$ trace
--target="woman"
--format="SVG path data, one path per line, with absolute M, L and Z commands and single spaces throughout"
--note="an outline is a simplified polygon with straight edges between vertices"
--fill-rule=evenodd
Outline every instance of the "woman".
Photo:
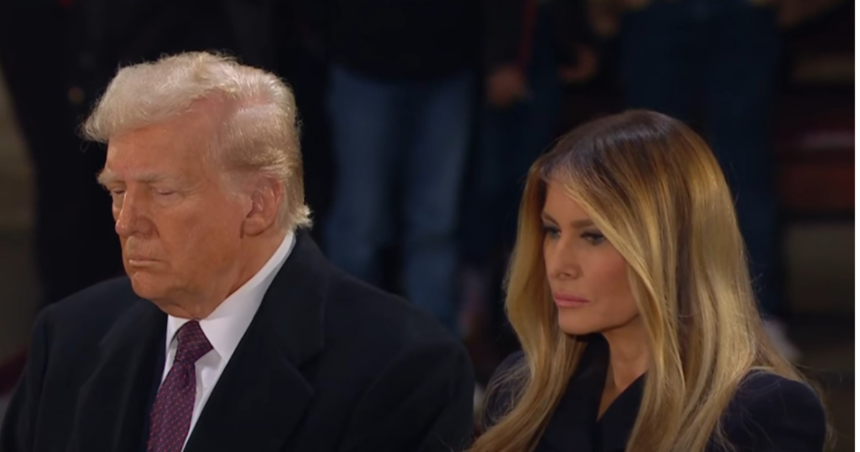
M 730 192 L 717 162 L 702 139 L 679 121 L 654 112 L 632 111 L 586 124 L 563 137 L 553 151 L 539 158 L 529 173 L 521 206 L 518 235 L 508 277 L 506 309 L 524 350 L 506 359 L 490 383 L 484 422 L 487 430 L 473 445 L 472 452 L 575 451 L 712 452 L 726 450 L 749 451 L 822 451 L 827 433 L 826 417 L 818 396 L 795 370 L 768 344 L 756 308 Z

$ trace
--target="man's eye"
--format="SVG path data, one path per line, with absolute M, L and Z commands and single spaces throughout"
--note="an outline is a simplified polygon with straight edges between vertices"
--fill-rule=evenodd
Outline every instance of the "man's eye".
M 178 192 L 177 191 L 172 189 L 168 189 L 163 188 L 159 189 L 154 189 L 154 193 L 159 196 L 169 196 L 174 194 Z

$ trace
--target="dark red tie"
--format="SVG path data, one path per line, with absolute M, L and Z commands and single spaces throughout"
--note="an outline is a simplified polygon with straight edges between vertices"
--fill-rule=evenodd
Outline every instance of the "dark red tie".
M 148 448 L 148 452 L 181 452 L 190 427 L 196 394 L 196 381 L 195 362 L 213 348 L 197 321 L 189 321 L 181 327 L 177 333 L 178 346 L 174 362 L 158 391 L 152 411 Z

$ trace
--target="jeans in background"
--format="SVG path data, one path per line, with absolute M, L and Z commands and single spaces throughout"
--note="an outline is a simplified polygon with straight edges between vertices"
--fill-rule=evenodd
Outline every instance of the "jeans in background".
M 436 80 L 387 82 L 363 77 L 339 66 L 332 69 L 328 104 L 333 134 L 333 149 L 337 174 L 332 207 L 324 235 L 327 255 L 334 263 L 348 272 L 374 285 L 382 285 L 382 252 L 394 243 L 398 232 L 402 229 L 402 274 L 407 298 L 434 316 L 453 332 L 457 332 L 458 268 L 459 257 L 456 239 L 460 196 L 473 116 L 474 74 L 467 72 Z
M 481 267 L 486 265 L 500 249 L 510 249 L 515 241 L 519 203 L 526 176 L 531 165 L 543 151 L 551 147 L 556 134 L 563 93 L 558 73 L 560 68 L 553 32 L 553 23 L 547 7 L 539 7 L 527 77 L 529 94 L 527 98 L 507 108 L 497 108 L 484 102 L 480 112 L 478 146 L 469 182 L 470 186 L 466 194 L 463 233 L 464 259 L 466 263 Z

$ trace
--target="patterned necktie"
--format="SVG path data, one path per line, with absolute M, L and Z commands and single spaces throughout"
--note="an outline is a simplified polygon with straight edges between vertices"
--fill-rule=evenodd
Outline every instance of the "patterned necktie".
M 151 424 L 148 445 L 148 452 L 181 452 L 190 427 L 196 394 L 196 377 L 195 362 L 213 348 L 197 321 L 189 321 L 182 326 L 177 333 L 178 346 L 174 362 L 158 391 L 151 415 Z

